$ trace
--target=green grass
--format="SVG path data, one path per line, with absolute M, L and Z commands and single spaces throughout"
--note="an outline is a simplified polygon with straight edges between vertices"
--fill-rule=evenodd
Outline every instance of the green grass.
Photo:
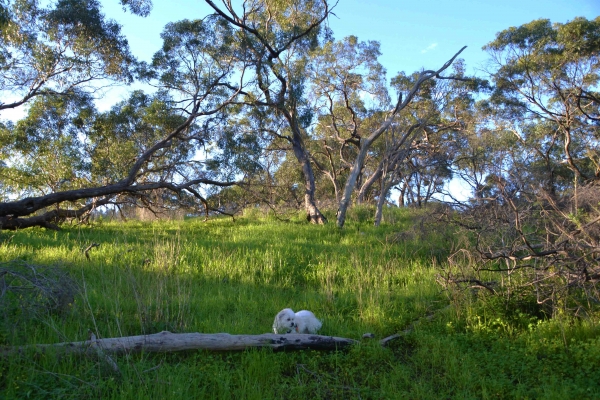
M 66 268 L 82 289 L 66 313 L 21 314 L 17 311 L 5 312 L 0 328 L 0 345 L 16 345 L 86 340 L 90 330 L 100 338 L 154 333 L 159 331 L 246 334 L 270 333 L 273 317 L 281 308 L 310 309 L 323 321 L 322 334 L 358 339 L 362 343 L 345 352 L 300 351 L 275 353 L 269 350 L 222 353 L 195 351 L 166 354 L 136 354 L 113 357 L 121 372 L 115 372 L 106 361 L 91 356 L 21 355 L 0 360 L 0 398 L 42 398 L 165 399 L 170 398 L 261 399 L 336 398 L 345 399 L 388 399 L 489 398 L 572 399 L 600 398 L 600 332 L 597 319 L 541 321 L 526 315 L 511 319 L 490 304 L 474 299 L 445 308 L 450 303 L 434 279 L 454 236 L 443 229 L 419 229 L 418 215 L 405 209 L 386 215 L 391 222 L 376 229 L 358 218 L 341 231 L 333 226 L 313 226 L 297 221 L 285 223 L 272 220 L 224 219 L 150 223 L 97 223 L 91 226 L 68 226 L 62 231 L 24 230 L 0 246 L 0 262 L 18 259 L 34 265 L 56 265 Z M 416 325 L 414 331 L 383 348 L 375 340 L 361 339 L 363 333 L 371 332 L 379 339 L 403 330 L 416 320 L 438 309 L 435 319 Z M 89 261 L 81 251 L 91 243 L 101 244 L 89 252 Z

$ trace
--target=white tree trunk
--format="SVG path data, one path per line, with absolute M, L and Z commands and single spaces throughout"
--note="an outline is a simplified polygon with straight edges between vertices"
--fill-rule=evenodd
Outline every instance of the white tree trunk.
M 386 199 L 388 193 L 391 188 L 390 182 L 386 181 L 385 174 L 382 178 L 381 187 L 379 198 L 377 202 L 374 224 L 375 227 L 379 227 L 382 219 L 382 215 L 383 207 L 385 203 Z
M 428 70 L 421 72 L 417 80 L 403 102 L 401 95 L 394 109 L 390 111 L 385 121 L 367 137 L 361 140 L 360 149 L 351 169 L 345 185 L 343 194 L 339 206 L 337 214 L 337 225 L 340 229 L 344 226 L 346 213 L 351 201 L 351 195 L 354 190 L 357 178 L 363 166 L 367 153 L 374 141 L 378 139 L 389 127 L 392 123 L 396 115 L 410 103 L 423 82 L 433 78 L 440 78 L 439 74 L 450 66 L 454 60 L 466 47 L 466 45 L 460 50 L 437 71 Z

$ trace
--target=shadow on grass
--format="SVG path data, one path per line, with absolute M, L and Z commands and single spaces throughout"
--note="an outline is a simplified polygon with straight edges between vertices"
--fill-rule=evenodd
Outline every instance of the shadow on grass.
M 243 221 L 235 223 L 222 219 L 206 222 L 195 221 L 154 223 L 103 224 L 98 226 L 68 228 L 60 232 L 37 230 L 19 232 L 3 256 L 50 264 L 63 263 L 81 284 L 81 294 L 74 304 L 70 319 L 51 322 L 47 341 L 86 340 L 89 329 L 101 337 L 147 334 L 167 330 L 175 332 L 190 332 L 248 334 L 270 332 L 274 315 L 283 308 L 312 309 L 324 322 L 323 334 L 356 337 L 366 332 L 388 334 L 415 318 L 429 306 L 423 304 L 436 297 L 427 268 L 402 258 L 406 251 L 395 244 L 384 244 L 385 234 L 362 235 L 349 230 L 341 231 L 334 227 Z M 410 286 L 427 281 L 429 293 L 411 293 Z M 98 243 L 86 259 L 82 251 L 89 243 Z M 16 345 L 29 336 L 21 330 Z M 48 322 L 32 324 L 34 332 Z
M 49 313 L 27 321 L 19 320 L 19 330 L 1 328 L 0 339 L 8 345 L 86 340 L 91 329 L 99 338 L 155 333 L 159 331 L 246 334 L 270 333 L 274 316 L 281 308 L 310 309 L 324 322 L 321 334 L 359 339 L 364 332 L 373 332 L 378 339 L 405 329 L 410 323 L 445 304 L 434 281 L 435 269 L 422 235 L 394 240 L 398 227 L 373 228 L 357 224 L 341 231 L 334 227 L 318 227 L 302 224 L 217 220 L 208 222 L 104 224 L 90 227 L 70 227 L 59 233 L 36 230 L 17 232 L 12 241 L 0 246 L 2 259 L 23 259 L 40 264 L 61 264 L 80 284 L 80 291 L 70 311 L 62 316 Z M 367 339 L 349 351 L 327 353 L 311 351 L 275 354 L 267 350 L 252 350 L 238 353 L 216 354 L 202 351 L 173 354 L 132 354 L 115 357 L 118 373 L 102 357 L 28 357 L 0 360 L 0 395 L 9 398 L 255 398 L 259 399 L 334 398 L 557 398 L 568 393 L 589 399 L 599 384 L 588 377 L 597 376 L 599 363 L 597 339 L 584 346 L 585 335 L 567 351 L 558 345 L 563 342 L 560 333 L 524 336 L 522 342 L 493 333 L 486 337 L 459 326 L 451 314 L 444 315 L 385 348 Z M 91 243 L 99 243 L 87 260 L 81 250 Z M 542 370 L 535 367 L 539 356 L 542 360 Z M 553 335 L 558 341 L 542 343 Z M 537 340 L 534 347 L 527 340 Z

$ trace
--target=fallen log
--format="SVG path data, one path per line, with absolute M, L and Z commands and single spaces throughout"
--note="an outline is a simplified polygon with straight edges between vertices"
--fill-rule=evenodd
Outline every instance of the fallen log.
M 12 354 L 30 351 L 45 352 L 49 351 L 70 354 L 77 354 L 96 353 L 100 350 L 105 353 L 119 354 L 124 353 L 149 352 L 172 352 L 190 350 L 229 351 L 238 351 L 253 348 L 271 348 L 276 351 L 309 349 L 322 350 L 340 350 L 359 342 L 352 339 L 327 336 L 302 334 L 287 334 L 233 335 L 225 333 L 208 334 L 196 333 L 172 333 L 167 330 L 156 334 L 111 338 L 97 339 L 93 337 L 89 340 L 77 342 L 67 342 L 51 344 L 36 344 L 21 346 L 6 346 L 0 347 L 0 354 L 4 357 Z

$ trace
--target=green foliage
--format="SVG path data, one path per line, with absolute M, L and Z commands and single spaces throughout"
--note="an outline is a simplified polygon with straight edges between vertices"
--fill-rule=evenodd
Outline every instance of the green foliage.
M 77 69 L 73 75 L 86 72 L 80 69 L 91 66 L 85 59 L 95 59 L 103 65 L 108 74 L 125 79 L 131 80 L 129 73 L 129 66 L 133 61 L 133 57 L 122 51 L 128 47 L 127 41 L 120 33 L 120 26 L 112 20 L 105 20 L 103 15 L 100 11 L 100 2 L 96 0 L 59 0 L 56 4 L 45 16 L 45 22 L 49 25 L 46 33 L 51 41 L 68 43 L 74 53 L 82 58 L 74 65 Z
M 387 349 L 368 339 L 346 352 L 307 351 L 276 353 L 266 350 L 252 350 L 236 353 L 195 352 L 114 356 L 119 372 L 97 357 L 56 357 L 52 354 L 18 356 L 0 360 L 0 395 L 5 398 L 173 398 L 394 398 L 593 398 L 600 388 L 596 378 L 600 361 L 598 320 L 546 320 L 532 317 L 526 306 L 474 301 L 448 308 L 435 281 L 437 270 L 430 260 L 431 247 L 444 246 L 433 230 L 420 229 L 420 237 L 398 239 L 397 233 L 419 227 L 419 217 L 408 210 L 397 210 L 394 225 L 384 224 L 378 229 L 351 219 L 345 229 L 309 225 L 302 221 L 288 223 L 242 218 L 235 222 L 224 218 L 203 222 L 193 219 L 181 222 L 141 223 L 98 222 L 95 226 L 68 227 L 60 232 L 29 230 L 16 232 L 12 240 L 0 244 L 0 260 L 18 259 L 30 264 L 68 263 L 71 276 L 82 288 L 66 315 L 42 314 L 20 322 L 20 330 L 9 329 L 14 320 L 4 318 L 0 325 L 0 340 L 6 345 L 85 340 L 90 329 L 101 337 L 133 335 L 158 331 L 251 334 L 269 332 L 275 313 L 284 307 L 312 309 L 324 322 L 322 334 L 359 339 L 367 331 L 380 338 L 396 333 L 430 312 L 436 312 L 434 319 L 414 325 L 411 333 L 391 342 Z M 89 262 L 82 252 L 92 241 L 101 245 L 89 251 Z
M 144 17 L 148 16 L 152 8 L 152 0 L 119 0 L 123 6 L 124 10 L 127 6 L 133 14 L 138 15 Z
M 9 137 L 0 144 L 0 159 L 7 162 L 7 168 L 3 170 L 4 182 L 12 187 L 13 193 L 39 193 L 38 191 L 65 190 L 81 187 L 90 167 L 82 150 L 80 140 L 77 134 L 79 129 L 90 126 L 96 113 L 89 97 L 81 92 L 70 96 L 55 96 L 39 97 L 32 103 L 27 116 L 15 124 L 7 127 Z
M 138 354 L 115 357 L 119 372 L 101 358 L 25 354 L 0 360 L 0 395 L 9 398 L 141 398 L 594 398 L 600 390 L 597 378 L 600 364 L 598 313 L 584 290 L 596 290 L 597 200 L 593 191 L 575 193 L 574 205 L 569 199 L 574 184 L 598 180 L 598 95 L 600 20 L 576 19 L 563 25 L 540 20 L 502 31 L 486 48 L 493 59 L 493 91 L 483 79 L 464 79 L 465 64 L 457 59 L 453 73 L 462 80 L 427 80 L 360 164 L 361 183 L 382 174 L 358 196 L 364 204 L 350 209 L 345 229 L 306 225 L 306 215 L 283 215 L 279 208 L 297 209 L 307 196 L 315 204 L 337 203 L 345 180 L 367 137 L 381 127 L 391 102 L 377 42 L 361 42 L 353 35 L 337 42 L 321 23 L 331 11 L 326 1 L 247 1 L 240 20 L 227 0 L 220 15 L 169 23 L 162 34 L 163 45 L 150 64 L 136 64 L 118 25 L 103 17 L 98 0 L 61 0 L 48 4 L 30 0 L 0 1 L 0 88 L 5 100 L 0 109 L 29 104 L 25 119 L 0 125 L 0 187 L 2 200 L 128 183 L 126 194 L 141 187 L 171 189 L 172 195 L 143 196 L 144 201 L 187 202 L 193 197 L 244 211 L 241 219 L 120 224 L 99 219 L 92 226 L 67 226 L 62 232 L 21 231 L 0 240 L 0 343 L 10 346 L 86 339 L 90 330 L 101 337 L 147 334 L 162 331 L 246 334 L 269 332 L 274 314 L 285 307 L 312 309 L 324 322 L 323 334 L 360 339 L 366 331 L 380 338 L 412 328 L 386 348 L 366 339 L 345 353 L 248 351 L 237 353 Z M 503 297 L 486 296 L 477 291 L 453 291 L 449 302 L 435 281 L 452 267 L 469 279 L 491 276 L 472 258 L 446 260 L 451 249 L 463 250 L 474 241 L 473 236 L 436 223 L 430 215 L 454 210 L 381 208 L 391 187 L 398 184 L 413 204 L 423 205 L 457 171 L 468 177 L 477 198 L 463 226 L 479 229 L 478 250 L 509 249 L 507 282 L 490 282 L 488 292 L 501 285 Z M 87 91 L 101 78 L 131 82 L 133 65 L 139 77 L 160 88 L 153 96 L 137 91 L 107 112 L 97 112 Z M 214 184 L 211 178 L 236 179 L 243 174 L 247 186 L 201 192 L 197 182 Z M 81 287 L 59 312 L 47 304 L 58 298 L 51 281 L 64 288 Z M 397 74 L 390 85 L 406 95 L 420 75 Z M 152 5 L 149 0 L 119 0 L 135 14 L 146 17 Z M 3 224 L 27 212 L 3 203 Z M 567 315 L 568 308 L 587 311 L 587 320 Z M 373 204 L 377 196 L 384 221 L 380 228 Z M 544 260 L 523 242 L 550 251 Z M 116 202 L 112 189 L 92 196 Z M 489 99 L 475 102 L 477 90 L 492 91 Z M 553 314 L 537 303 L 552 300 Z M 572 284 L 574 275 L 583 282 L 577 291 Z M 336 207 L 323 212 L 333 221 Z M 68 265 L 68 274 L 52 266 Z M 493 260 L 490 268 L 506 267 Z
M 592 122 L 596 119 L 600 105 L 597 95 L 600 61 L 597 55 L 600 48 L 600 17 L 592 20 L 578 18 L 564 24 L 557 23 L 553 24 L 547 19 L 536 20 L 518 27 L 513 27 L 498 33 L 496 39 L 484 47 L 491 55 L 495 71 L 490 75 L 495 85 L 490 101 L 496 106 L 495 113 L 505 120 L 503 126 L 511 130 L 519 137 L 522 147 L 535 151 L 546 167 L 541 179 L 550 191 L 556 190 L 558 185 L 552 182 L 554 169 L 568 168 L 574 176 L 585 181 L 594 180 L 597 172 L 597 162 L 594 155 L 597 148 L 597 133 Z
M 373 218 L 375 211 L 375 207 L 371 206 L 364 205 L 360 205 L 351 208 L 348 212 L 348 219 L 357 221 L 359 223 L 364 223 L 373 222 Z
M 154 55 L 150 71 L 154 74 L 158 74 L 161 84 L 168 88 L 180 90 L 185 97 L 192 96 L 195 90 L 202 92 L 212 89 L 217 93 L 221 92 L 217 84 L 232 72 L 233 43 L 234 39 L 232 29 L 224 20 L 210 16 L 202 20 L 184 20 L 167 24 L 161 36 L 163 40 L 163 48 Z
M 36 1 L 10 1 L 2 7 L 5 22 L 1 28 L 0 64 L 5 72 L 0 80 L 0 90 L 9 102 L 2 104 L 3 108 L 11 108 L 19 105 L 35 96 L 56 93 L 67 93 L 74 88 L 98 79 L 114 79 L 124 81 L 131 81 L 132 77 L 130 69 L 135 60 L 129 52 L 127 41 L 120 32 L 120 26 L 113 21 L 105 19 L 100 10 L 100 3 L 96 0 L 75 1 L 71 0 L 62 0 L 45 9 Z
M 149 148 L 186 120 L 173 111 L 168 105 L 169 97 L 159 94 L 155 96 L 151 96 L 140 91 L 133 91 L 128 99 L 117 104 L 107 112 L 97 115 L 87 137 L 89 150 L 92 176 L 95 182 L 105 182 L 116 181 L 125 177 L 136 160 Z M 170 153 L 149 162 L 150 169 L 158 173 L 169 163 L 186 160 L 193 156 L 194 144 L 178 142 Z M 190 131 L 195 132 L 195 127 L 191 127 Z

